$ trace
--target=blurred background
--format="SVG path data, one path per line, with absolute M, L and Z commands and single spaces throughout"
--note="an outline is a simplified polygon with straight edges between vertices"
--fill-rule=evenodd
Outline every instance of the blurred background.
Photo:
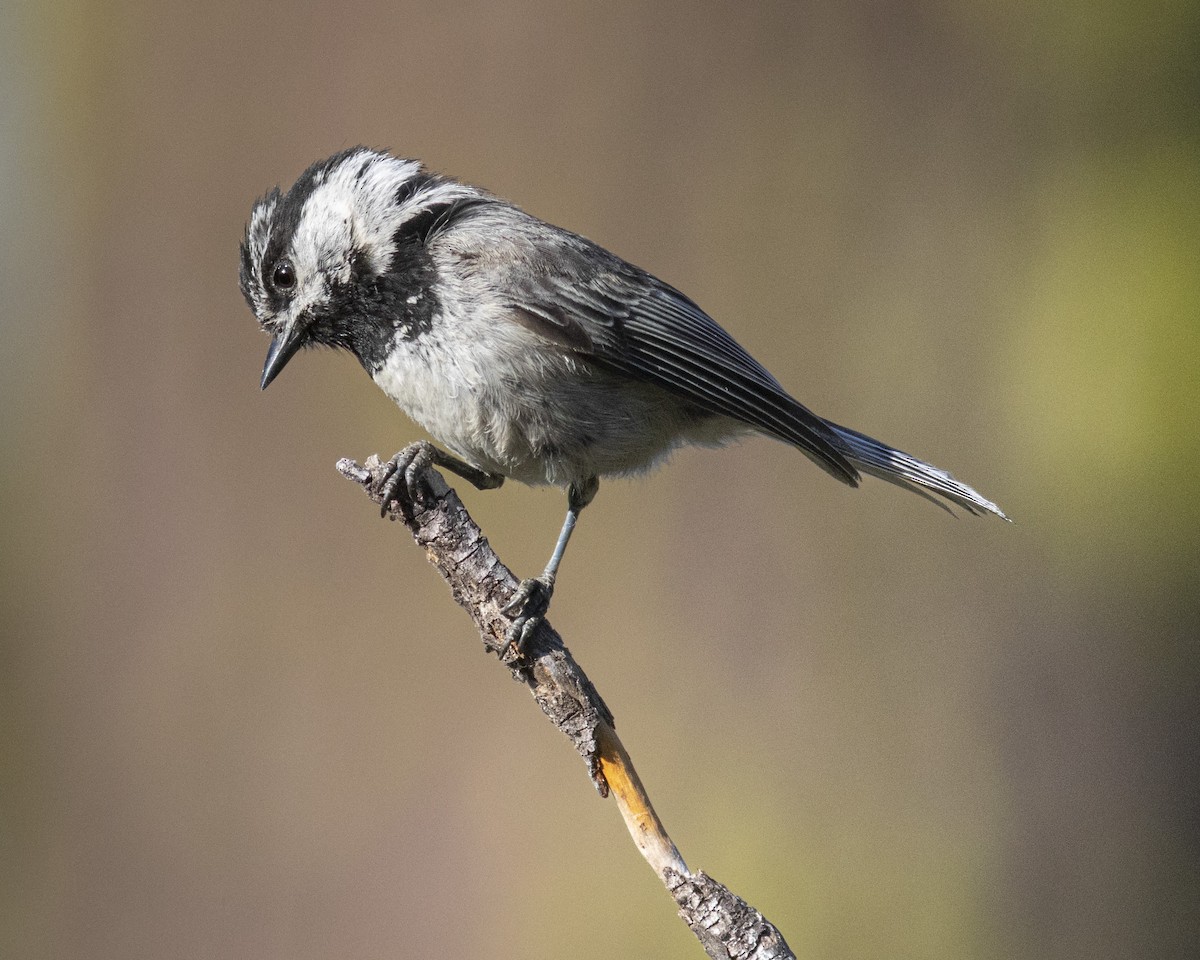
M 345 355 L 306 353 L 263 395 L 257 385 L 267 344 L 237 291 L 237 248 L 253 199 L 317 159 L 356 143 L 388 147 L 494 191 L 606 245 L 690 293 L 814 410 L 933 460 L 997 500 L 1016 523 L 954 518 L 884 483 L 843 489 L 792 450 L 765 440 L 679 455 L 648 482 L 609 482 L 584 517 L 564 567 L 552 619 L 607 700 L 659 811 L 690 865 L 714 874 L 766 914 L 803 958 L 1192 957 L 1200 916 L 1197 777 L 1200 281 L 1200 4 L 946 2 L 560 4 L 546 0 L 452 3 L 17 2 L 0 6 L 0 512 L 0 955 L 16 958 L 700 957 L 702 952 L 571 749 L 488 656 L 420 551 L 332 469 L 337 457 L 389 454 L 420 435 Z M 501 555 L 519 574 L 540 571 L 562 518 L 563 494 L 509 485 L 499 492 L 461 491 Z

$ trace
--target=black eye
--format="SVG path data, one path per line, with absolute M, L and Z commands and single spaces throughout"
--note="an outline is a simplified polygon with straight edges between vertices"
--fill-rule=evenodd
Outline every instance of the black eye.
M 295 286 L 296 280 L 295 270 L 290 262 L 286 260 L 282 260 L 277 263 L 274 268 L 272 274 L 272 283 L 277 289 L 284 290 L 288 290 Z

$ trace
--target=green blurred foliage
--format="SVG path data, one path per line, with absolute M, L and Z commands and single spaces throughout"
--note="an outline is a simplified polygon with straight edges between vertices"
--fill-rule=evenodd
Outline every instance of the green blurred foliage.
M 1060 561 L 1094 577 L 1120 559 L 1151 564 L 1170 557 L 1181 563 L 1196 560 L 1195 530 L 1200 529 L 1200 432 L 1200 394 L 1194 372 L 1200 369 L 1200 295 L 1196 256 L 1200 241 L 1200 139 L 1178 144 L 1148 144 L 1138 156 L 1088 156 L 1062 168 L 1036 199 L 1042 234 L 1036 239 L 1035 264 L 1028 281 L 1023 321 L 1011 364 L 1027 406 L 1020 410 L 1038 468 L 1025 482 L 1041 491 L 1039 520 L 1056 530 L 1048 542 L 1061 550 Z

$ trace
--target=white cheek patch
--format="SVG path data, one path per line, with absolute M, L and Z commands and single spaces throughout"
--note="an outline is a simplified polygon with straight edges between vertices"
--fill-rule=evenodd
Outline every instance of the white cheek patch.
M 405 223 L 430 208 L 459 199 L 467 199 L 478 195 L 478 191 L 453 181 L 436 182 L 422 189 L 401 205 L 396 203 L 399 187 L 421 173 L 421 163 L 366 151 L 350 156 L 329 173 L 325 180 L 314 192 L 306 205 L 322 216 L 334 217 L 345 212 L 349 233 L 340 235 L 338 240 L 365 254 L 369 271 L 379 274 L 387 270 L 395 253 L 395 237 Z
M 353 214 L 347 221 L 349 232 L 346 236 L 347 243 L 367 256 L 369 269 L 376 274 L 386 270 L 394 253 L 394 236 L 407 215 L 395 202 L 398 187 L 421 171 L 419 162 L 368 152 L 351 156 L 331 172 L 322 189 L 334 193 L 352 208 Z
M 387 268 L 394 252 L 393 238 L 405 216 L 394 203 L 398 185 L 420 171 L 420 163 L 365 151 L 351 155 L 324 176 L 306 200 L 290 249 L 298 274 L 306 276 L 311 272 L 323 272 L 333 280 L 349 281 L 351 251 L 361 251 L 368 259 L 368 269 L 378 274 Z
M 291 241 L 289 252 L 298 276 L 302 279 L 302 289 L 307 288 L 307 282 L 324 275 L 344 282 L 349 279 L 350 267 L 348 256 L 351 249 L 352 224 L 354 216 L 352 198 L 341 191 L 323 185 L 315 190 L 305 203 L 301 217 Z

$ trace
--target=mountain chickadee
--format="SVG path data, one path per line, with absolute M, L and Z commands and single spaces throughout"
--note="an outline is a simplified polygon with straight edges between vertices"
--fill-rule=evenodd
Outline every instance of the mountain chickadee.
M 260 381 L 264 390 L 301 347 L 320 345 L 348 349 L 389 397 L 455 456 L 418 441 L 392 459 L 384 488 L 384 512 L 404 482 L 414 497 L 418 468 L 436 462 L 483 488 L 498 487 L 504 478 L 568 488 L 568 513 L 543 576 L 524 581 L 504 612 L 515 617 L 507 639 L 520 646 L 548 608 L 559 564 L 579 513 L 596 494 L 600 477 L 645 472 L 681 444 L 719 445 L 752 431 L 792 444 L 833 477 L 853 487 L 866 472 L 942 504 L 934 494 L 973 513 L 1004 515 L 996 505 L 936 467 L 812 413 L 789 395 L 773 376 L 684 294 L 588 240 L 547 223 L 478 188 L 429 172 L 418 162 L 359 147 L 312 165 L 285 194 L 274 188 L 254 206 L 241 248 L 240 286 L 259 323 L 273 337 Z

